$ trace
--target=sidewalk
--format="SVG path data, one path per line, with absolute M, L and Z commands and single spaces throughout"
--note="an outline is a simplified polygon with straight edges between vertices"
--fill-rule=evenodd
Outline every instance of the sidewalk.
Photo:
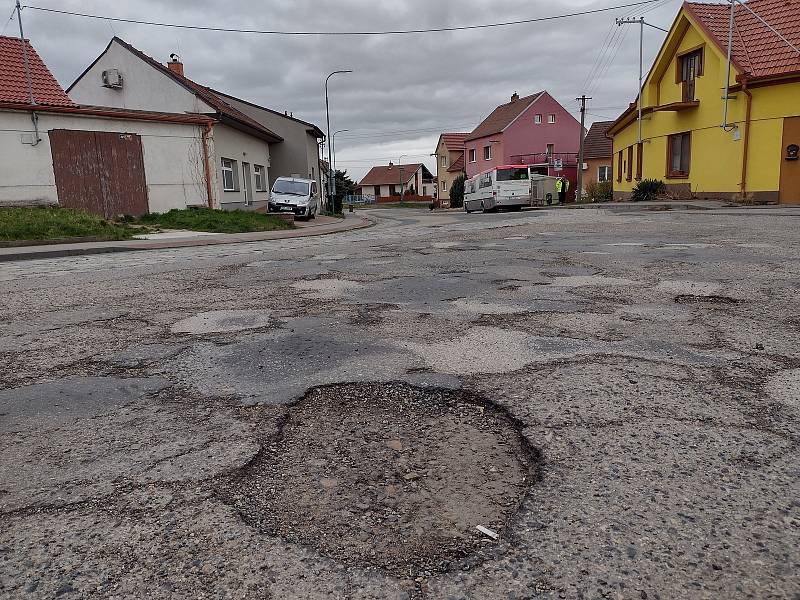
M 0 248 L 0 262 L 32 259 L 146 250 L 193 247 L 241 243 L 325 235 L 365 228 L 375 224 L 377 220 L 366 216 L 346 214 L 344 219 L 320 216 L 311 222 L 296 223 L 297 229 L 262 232 L 254 232 L 234 234 L 211 234 L 203 232 L 191 232 L 179 231 L 154 235 L 149 239 L 136 239 L 120 241 L 90 242 L 13 247 Z

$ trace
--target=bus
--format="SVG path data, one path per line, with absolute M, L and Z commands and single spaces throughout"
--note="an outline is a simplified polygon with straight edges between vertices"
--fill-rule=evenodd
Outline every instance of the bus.
M 486 171 L 466 180 L 465 185 L 463 208 L 468 213 L 479 210 L 486 212 L 507 208 L 511 210 L 519 210 L 524 206 L 531 205 L 531 196 L 530 171 L 528 165 L 502 165 Z

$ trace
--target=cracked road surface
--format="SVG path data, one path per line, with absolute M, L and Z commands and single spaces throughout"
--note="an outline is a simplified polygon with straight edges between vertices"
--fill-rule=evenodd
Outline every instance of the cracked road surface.
M 0 598 L 478 598 L 800 598 L 800 265 L 797 258 L 800 211 L 791 209 L 645 210 L 618 207 L 484 215 L 436 214 L 412 210 L 377 210 L 378 226 L 328 237 L 197 248 L 0 263 Z M 479 525 L 499 534 L 497 540 L 475 529 Z

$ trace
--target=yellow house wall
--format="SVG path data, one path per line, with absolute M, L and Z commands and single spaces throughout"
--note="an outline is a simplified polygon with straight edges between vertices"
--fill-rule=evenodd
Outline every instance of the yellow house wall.
M 645 107 L 663 105 L 681 100 L 681 85 L 675 82 L 679 54 L 702 45 L 704 49 L 704 73 L 696 80 L 696 98 L 701 102 L 698 107 L 676 112 L 661 111 L 645 114 L 643 120 L 643 177 L 662 180 L 669 184 L 688 184 L 693 194 L 735 194 L 740 191 L 746 100 L 746 95 L 740 91 L 732 94 L 728 109 L 728 122 L 738 125 L 739 140 L 734 139 L 734 133 L 722 130 L 724 83 L 727 67 L 726 58 L 712 41 L 708 41 L 687 15 L 678 17 L 664 47 L 672 51 L 669 57 L 663 56 L 646 83 L 643 98 Z M 748 192 L 776 192 L 779 186 L 782 148 L 781 143 L 784 116 L 800 114 L 800 82 L 752 88 L 753 97 L 746 187 Z M 667 137 L 673 133 L 692 132 L 689 178 L 670 178 L 666 177 L 667 161 Z M 627 160 L 627 147 L 636 144 L 638 125 L 635 119 L 613 137 L 614 167 L 616 172 L 618 152 L 623 150 L 623 159 Z M 626 181 L 624 171 L 621 182 L 614 181 L 615 191 L 628 192 L 636 185 L 636 161 L 634 148 L 633 181 Z M 730 78 L 734 84 L 737 73 L 734 68 Z

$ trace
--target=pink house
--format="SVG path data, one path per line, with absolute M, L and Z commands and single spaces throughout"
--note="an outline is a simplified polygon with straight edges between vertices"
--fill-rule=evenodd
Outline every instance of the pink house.
M 471 177 L 500 165 L 515 164 L 533 165 L 542 174 L 567 177 L 571 183 L 568 199 L 574 198 L 577 170 L 577 157 L 582 133 L 580 123 L 546 91 L 521 98 L 515 92 L 510 102 L 499 106 L 473 131 L 465 139 L 466 176 Z

